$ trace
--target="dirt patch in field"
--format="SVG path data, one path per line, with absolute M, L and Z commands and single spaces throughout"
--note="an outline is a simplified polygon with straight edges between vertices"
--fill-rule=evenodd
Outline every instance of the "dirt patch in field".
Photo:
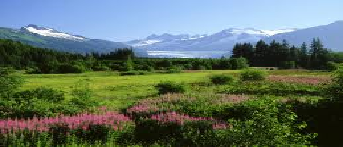
M 315 85 L 327 83 L 331 82 L 331 78 L 330 77 L 320 76 L 312 77 L 308 77 L 300 76 L 302 77 L 292 76 L 275 76 L 273 75 L 268 77 L 268 80 L 274 82 L 292 83 L 308 84 Z

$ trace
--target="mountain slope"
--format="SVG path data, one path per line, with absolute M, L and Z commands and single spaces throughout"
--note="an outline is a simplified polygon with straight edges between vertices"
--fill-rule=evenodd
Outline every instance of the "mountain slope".
M 285 38 L 289 43 L 293 45 L 300 46 L 303 42 L 307 42 L 309 46 L 313 38 L 320 38 L 323 43 L 325 47 L 332 49 L 334 51 L 343 51 L 343 21 L 336 21 L 336 22 L 326 25 L 325 25 L 314 27 L 303 29 L 292 32 L 279 34 L 269 37 L 265 39 L 264 40 L 268 42 L 273 41 L 271 40 L 281 41 Z
M 137 48 L 139 48 L 147 50 L 149 55 L 160 57 L 173 57 L 175 53 L 180 54 L 185 54 L 184 57 L 220 57 L 224 54 L 228 53 L 236 43 L 241 42 L 255 42 L 257 41 L 279 33 L 291 32 L 296 29 L 272 30 L 258 30 L 250 28 L 242 29 L 232 28 L 210 35 L 196 35 L 192 36 L 187 34 L 175 35 L 168 34 L 156 35 L 151 35 L 144 39 L 130 41 L 126 43 Z M 161 54 L 162 50 L 165 54 Z M 182 58 L 182 55 L 177 56 Z
M 129 48 L 130 46 L 120 42 L 114 42 L 105 40 L 97 39 L 91 39 L 84 37 L 61 32 L 50 28 L 40 27 L 36 25 L 30 25 L 18 29 L 4 28 L 0 28 L 0 39 L 10 39 L 21 42 L 31 45 L 44 48 L 50 48 L 61 51 L 80 53 L 86 53 L 95 52 L 104 53 L 113 51 L 117 48 Z M 145 51 L 137 50 L 138 55 L 146 56 Z

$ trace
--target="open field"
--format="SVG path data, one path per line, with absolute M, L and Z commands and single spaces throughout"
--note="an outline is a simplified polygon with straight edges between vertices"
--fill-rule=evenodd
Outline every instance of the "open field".
M 337 129 L 338 122 L 325 121 L 331 116 L 327 114 L 341 107 L 329 99 L 336 95 L 335 91 L 342 88 L 337 83 L 337 76 L 332 79 L 332 72 L 303 70 L 246 70 L 185 70 L 180 73 L 166 73 L 166 71 L 147 72 L 142 75 L 128 75 L 122 76 L 120 72 L 114 71 L 89 72 L 78 74 L 26 74 L 19 72 L 20 77 L 24 79 L 24 83 L 13 96 L 13 100 L 6 104 L 8 108 L 2 110 L 8 117 L 0 121 L 0 131 L 4 131 L 8 128 L 24 127 L 33 132 L 37 130 L 28 124 L 40 125 L 41 135 L 46 135 L 54 124 L 67 124 L 71 134 L 64 143 L 77 144 L 81 143 L 72 140 L 83 139 L 83 144 L 130 145 L 148 146 L 155 144 L 162 146 L 179 146 L 179 143 L 197 146 L 201 144 L 221 146 L 227 146 L 224 144 L 275 145 L 290 145 L 331 144 L 328 129 Z M 63 143 L 54 143 L 52 138 L 39 141 L 51 144 L 65 144 Z M 99 127 L 106 130 L 98 132 L 90 127 Z M 275 141 L 274 136 L 282 137 L 281 142 Z M 32 118 L 28 120 L 18 119 L 12 120 L 7 118 L 18 118 Z M 43 88 L 51 88 L 58 91 L 50 91 Z M 97 136 L 102 136 L 103 141 L 99 138 L 93 140 Z M 174 140 L 170 143 L 169 139 L 171 135 Z M 322 122 L 326 127 L 316 124 Z M 323 134 L 316 138 L 316 133 Z M 317 139 L 320 143 L 315 142 L 313 138 Z M 63 129 L 63 125 L 56 128 Z M 190 141 L 183 143 L 183 139 Z M 265 139 L 271 141 L 266 143 Z M 249 137 L 242 140 L 242 137 Z M 301 138 L 295 142 L 292 141 Z M 79 92 L 75 87 L 79 88 Z
M 91 72 L 79 74 L 24 74 L 25 83 L 22 89 L 32 89 L 40 87 L 47 87 L 65 91 L 68 99 L 71 87 L 79 81 L 86 81 L 90 83 L 90 88 L 94 93 L 94 97 L 103 103 L 114 108 L 124 108 L 139 99 L 156 96 L 157 92 L 154 86 L 161 81 L 174 81 L 180 83 L 188 84 L 190 89 L 189 92 L 196 91 L 201 92 L 210 91 L 214 88 L 218 89 L 218 87 L 202 87 L 197 84 L 190 84 L 193 83 L 209 83 L 209 76 L 215 74 L 231 74 L 238 78 L 239 70 L 214 70 L 210 71 L 184 71 L 184 73 L 165 74 L 161 73 L 157 73 L 148 75 L 126 76 L 119 76 L 119 72 Z M 271 79 L 275 79 L 276 75 L 277 80 L 290 78 L 299 77 L 314 79 L 328 79 L 329 77 L 328 72 L 321 72 L 301 70 L 279 70 L 275 71 L 268 71 Z M 291 79 L 290 82 L 295 81 Z

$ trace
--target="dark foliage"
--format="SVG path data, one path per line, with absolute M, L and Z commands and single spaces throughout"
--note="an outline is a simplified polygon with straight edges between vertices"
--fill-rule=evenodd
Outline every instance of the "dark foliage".
M 159 94 L 176 93 L 184 93 L 186 90 L 185 86 L 183 84 L 175 83 L 177 82 L 168 81 L 164 81 L 166 82 L 161 82 L 155 86 L 157 89 Z
M 243 70 L 241 73 L 240 77 L 242 81 L 260 81 L 265 80 L 266 76 L 266 72 L 261 70 L 257 70 L 247 69 L 248 70 Z
M 313 39 L 312 44 L 311 42 L 310 50 L 307 49 L 307 45 L 305 43 L 299 48 L 294 46 L 290 46 L 288 42 L 284 40 L 280 43 L 273 40 L 269 45 L 262 40 L 258 41 L 256 45 L 254 46 L 248 43 L 243 44 L 239 43 L 235 45 L 232 51 L 232 58 L 239 58 L 241 57 L 246 58 L 251 66 L 264 67 L 278 67 L 284 69 L 302 68 L 315 69 L 327 69 L 327 62 L 331 60 L 334 61 L 341 61 L 341 57 L 331 53 L 329 49 L 324 48 L 322 42 L 318 39 Z
M 233 82 L 234 80 L 233 76 L 229 75 L 222 74 L 218 75 L 214 75 L 210 77 L 211 82 L 214 84 L 222 85 L 227 84 L 229 84 Z

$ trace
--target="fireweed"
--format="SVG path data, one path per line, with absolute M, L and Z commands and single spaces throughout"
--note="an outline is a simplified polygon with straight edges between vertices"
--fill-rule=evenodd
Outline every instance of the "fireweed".
M 230 127 L 227 123 L 216 120 L 214 118 L 210 117 L 192 117 L 188 115 L 184 114 L 179 114 L 174 111 L 172 112 L 162 113 L 153 115 L 149 118 L 152 120 L 156 120 L 160 123 L 168 123 L 173 122 L 177 124 L 182 125 L 186 122 L 201 121 L 207 121 L 212 122 L 212 128 L 215 129 L 225 129 L 229 127 Z
M 96 125 L 105 125 L 114 129 L 115 130 L 121 129 L 126 122 L 130 121 L 130 118 L 116 112 L 112 111 L 107 111 L 101 114 L 89 114 L 85 113 L 72 116 L 66 116 L 62 115 L 57 117 L 41 117 L 43 118 L 34 117 L 31 119 L 12 119 L 0 120 L 0 131 L 3 133 L 15 132 L 27 130 L 32 131 L 47 132 L 51 126 L 58 124 L 64 124 L 68 126 L 71 130 L 79 128 L 86 130 L 88 129 L 89 125 L 93 124 Z

